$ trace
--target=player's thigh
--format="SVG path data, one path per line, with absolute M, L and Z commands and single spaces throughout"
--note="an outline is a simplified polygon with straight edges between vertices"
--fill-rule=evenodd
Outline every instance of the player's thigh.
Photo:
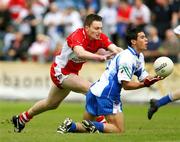
M 84 120 L 91 120 L 91 121 L 95 120 L 96 117 L 92 115 L 86 111 L 85 110 L 83 117 Z
M 58 105 L 62 100 L 64 100 L 65 97 L 69 94 L 70 90 L 66 89 L 62 89 L 57 87 L 57 86 L 53 84 L 51 87 L 49 94 L 48 93 L 47 103 L 50 104 Z
M 108 123 L 112 124 L 117 127 L 117 128 L 123 132 L 124 130 L 124 116 L 122 112 L 118 112 L 118 113 L 110 115 L 107 115 L 105 116 Z
M 64 88 L 66 88 L 76 92 L 85 93 L 87 92 L 91 85 L 91 83 L 87 80 L 86 80 L 79 76 L 75 74 L 71 74 L 67 77 L 69 78 L 64 79 L 61 86 Z

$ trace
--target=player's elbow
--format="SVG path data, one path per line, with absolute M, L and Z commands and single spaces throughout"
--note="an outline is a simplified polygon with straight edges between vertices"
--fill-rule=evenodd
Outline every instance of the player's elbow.
M 131 90 L 132 89 L 129 85 L 125 84 L 123 86 L 124 91 L 125 90 Z
M 125 90 L 129 90 L 131 89 L 127 86 L 123 86 L 123 89 Z
M 122 84 L 122 88 L 125 90 L 130 90 L 134 89 L 132 86 L 131 82 L 125 81 L 123 81 Z
M 79 52 L 75 54 L 77 55 L 76 56 L 80 59 L 85 59 L 85 57 L 83 53 Z

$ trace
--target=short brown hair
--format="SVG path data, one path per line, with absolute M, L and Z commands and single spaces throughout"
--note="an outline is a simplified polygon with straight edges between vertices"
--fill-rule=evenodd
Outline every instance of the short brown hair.
M 86 18 L 84 22 L 84 28 L 86 26 L 90 26 L 91 25 L 93 21 L 100 21 L 101 22 L 102 21 L 102 17 L 96 14 L 89 14 Z

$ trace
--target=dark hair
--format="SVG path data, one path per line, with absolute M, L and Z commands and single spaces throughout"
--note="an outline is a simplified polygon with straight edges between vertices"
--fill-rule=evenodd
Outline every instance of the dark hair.
M 96 14 L 89 14 L 86 18 L 84 22 L 84 28 L 86 26 L 90 26 L 91 25 L 93 21 L 100 21 L 101 22 L 102 21 L 102 17 Z
M 142 28 L 133 27 L 129 27 L 127 30 L 126 35 L 126 42 L 128 46 L 131 46 L 132 45 L 131 40 L 137 40 L 138 33 L 143 32 Z

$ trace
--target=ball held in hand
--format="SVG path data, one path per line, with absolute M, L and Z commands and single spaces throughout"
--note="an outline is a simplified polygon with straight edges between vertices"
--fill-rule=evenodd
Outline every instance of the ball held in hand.
M 155 60 L 155 61 L 153 65 L 154 67 L 154 69 L 157 75 L 161 77 L 166 77 L 168 76 L 173 72 L 174 64 L 170 58 L 168 57 L 163 56 L 158 58 Z

